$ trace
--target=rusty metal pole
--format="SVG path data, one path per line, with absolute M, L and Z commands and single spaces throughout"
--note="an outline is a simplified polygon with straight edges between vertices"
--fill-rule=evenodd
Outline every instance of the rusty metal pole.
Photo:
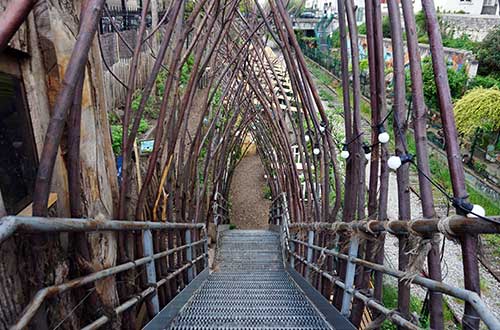
M 450 90 L 448 83 L 447 68 L 445 60 L 440 29 L 433 0 L 422 0 L 422 4 L 426 20 L 430 46 L 432 57 L 432 61 L 441 117 L 446 144 L 446 150 L 455 204 L 467 203 L 468 195 L 466 190 L 464 170 L 462 164 L 457 132 L 453 112 L 453 105 Z M 463 235 L 461 239 L 464 274 L 464 282 L 465 288 L 480 294 L 480 280 L 478 262 L 477 258 L 478 252 L 477 244 L 478 240 L 477 235 Z M 478 314 L 469 303 L 465 303 L 464 314 L 462 321 L 463 330 L 479 329 L 479 321 Z M 465 213 L 460 207 L 457 207 L 457 213 Z
M 408 0 L 402 0 L 401 2 L 405 24 L 407 44 L 409 57 L 411 81 L 413 116 L 413 124 L 416 147 L 416 151 L 419 180 L 419 189 L 423 216 L 430 219 L 435 217 L 434 201 L 431 183 L 426 179 L 431 176 L 429 162 L 426 127 L 427 121 L 427 109 L 424 102 L 422 73 L 421 64 L 413 6 L 412 1 Z M 430 328 L 438 330 L 443 330 L 444 324 L 442 293 L 436 292 L 429 290 L 429 300 Z M 432 248 L 428 255 L 428 267 L 429 277 L 437 281 L 441 281 L 442 279 L 439 244 L 432 240 Z

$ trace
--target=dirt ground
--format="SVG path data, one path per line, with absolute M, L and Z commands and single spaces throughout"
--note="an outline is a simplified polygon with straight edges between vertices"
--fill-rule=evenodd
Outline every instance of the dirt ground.
M 230 215 L 231 223 L 236 225 L 237 229 L 268 229 L 268 217 L 271 201 L 264 199 L 263 194 L 266 183 L 264 177 L 264 169 L 259 157 L 255 152 L 251 152 L 244 157 L 236 169 L 232 180 L 230 194 L 230 199 L 232 207 Z

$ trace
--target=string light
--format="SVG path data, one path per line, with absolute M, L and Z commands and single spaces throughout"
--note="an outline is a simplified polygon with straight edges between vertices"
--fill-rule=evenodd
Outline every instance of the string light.
M 404 154 L 406 155 L 396 156 L 392 156 L 388 159 L 387 163 L 390 169 L 397 170 L 400 166 L 413 160 L 413 155 L 409 154 Z
M 378 137 L 378 141 L 383 144 L 388 143 L 390 139 L 390 137 L 388 133 L 387 133 L 383 125 L 384 124 L 379 124 L 378 126 L 377 124 Z
M 347 159 L 349 157 L 350 153 L 349 153 L 347 144 L 344 144 L 341 152 L 340 155 L 343 159 Z
M 367 145 L 368 144 L 363 143 L 363 147 L 362 145 L 364 151 L 365 157 L 369 162 L 371 159 L 371 148 L 372 150 L 371 146 Z
M 319 126 L 319 129 L 321 133 L 324 133 L 326 129 L 326 124 L 322 121 Z
M 319 155 L 320 153 L 320 149 L 318 144 L 316 144 L 313 150 L 313 154 L 315 155 Z
M 305 136 L 305 141 L 308 142 L 310 141 L 310 137 L 307 133 Z

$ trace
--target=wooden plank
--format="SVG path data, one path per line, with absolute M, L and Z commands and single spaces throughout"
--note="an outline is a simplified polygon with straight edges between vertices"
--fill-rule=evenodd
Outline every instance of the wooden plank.
M 31 202 L 30 204 L 16 215 L 21 216 L 32 216 L 32 208 L 33 204 Z M 57 193 L 51 193 L 49 196 L 48 204 L 48 208 L 52 207 L 57 201 L 58 197 Z

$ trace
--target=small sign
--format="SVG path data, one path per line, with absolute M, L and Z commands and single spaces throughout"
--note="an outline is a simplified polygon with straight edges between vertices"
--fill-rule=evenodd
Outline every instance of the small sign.
M 144 140 L 140 141 L 140 145 L 139 147 L 141 156 L 142 155 L 149 154 L 153 151 L 154 143 L 154 139 L 150 139 L 152 140 Z

